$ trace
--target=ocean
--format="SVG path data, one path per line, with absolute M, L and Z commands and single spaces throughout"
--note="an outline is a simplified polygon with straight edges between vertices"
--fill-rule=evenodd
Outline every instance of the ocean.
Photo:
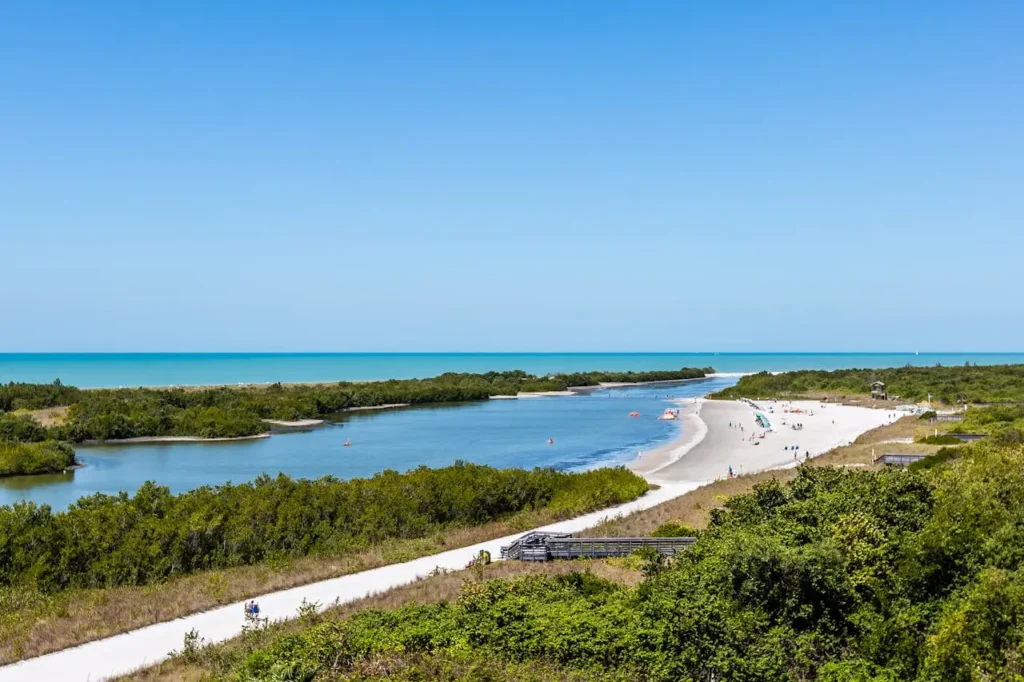
M 659 370 L 708 366 L 725 373 L 807 369 L 876 368 L 908 365 L 1001 364 L 1024 363 L 1024 353 L 455 353 L 141 353 L 85 354 L 79 353 L 31 354 L 0 354 L 0 384 L 11 381 L 45 383 L 60 379 L 63 383 L 82 387 L 157 386 L 287 382 L 350 381 L 432 377 L 445 372 L 481 372 L 520 369 L 534 374 L 600 370 Z

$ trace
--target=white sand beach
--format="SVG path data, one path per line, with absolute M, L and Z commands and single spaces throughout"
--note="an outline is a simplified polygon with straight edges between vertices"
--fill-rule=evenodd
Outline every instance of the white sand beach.
M 678 460 L 703 441 L 707 433 L 707 425 L 699 415 L 706 400 L 702 398 L 688 398 L 675 401 L 679 406 L 679 419 L 681 431 L 679 437 L 667 444 L 655 449 L 639 453 L 636 459 L 627 464 L 627 468 L 651 480 L 652 475 Z
M 770 430 L 758 426 L 755 420 L 755 408 L 747 402 L 704 400 L 694 404 L 686 400 L 681 405 L 683 435 L 678 440 L 650 453 L 645 453 L 628 467 L 655 483 L 706 482 L 727 476 L 730 466 L 736 475 L 795 466 L 806 458 L 820 455 L 836 447 L 848 444 L 867 431 L 893 422 L 904 413 L 861 407 L 821 403 L 817 401 L 786 401 L 757 403 L 770 423 Z M 792 428 L 802 423 L 801 430 Z

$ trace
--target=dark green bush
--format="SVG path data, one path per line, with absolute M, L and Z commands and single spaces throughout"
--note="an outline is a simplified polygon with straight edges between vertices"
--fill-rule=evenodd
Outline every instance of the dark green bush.
M 961 444 L 963 441 L 953 435 L 947 434 L 939 434 L 918 438 L 916 442 L 923 444 L 936 445 L 954 445 Z
M 946 404 L 1024 401 L 1024 365 L 997 365 L 983 366 L 974 365 L 950 367 L 908 367 L 883 369 L 848 369 L 831 371 L 805 370 L 773 374 L 766 372 L 742 377 L 737 384 L 714 395 L 720 398 L 780 398 L 823 394 L 860 395 L 869 394 L 872 381 L 884 381 L 889 396 L 899 396 L 905 401 L 916 402 L 927 399 L 930 393 L 933 400 Z
M 62 513 L 29 502 L 0 507 L 0 586 L 22 585 L 48 591 L 71 588 L 146 584 L 198 570 L 253 564 L 272 558 L 340 554 L 386 540 L 422 538 L 449 527 L 480 525 L 521 511 L 548 507 L 560 518 L 634 499 L 648 490 L 646 481 L 623 468 L 569 474 L 548 469 L 502 470 L 474 464 L 460 463 L 441 469 L 418 468 L 403 474 L 388 470 L 367 479 L 342 481 L 329 477 L 314 481 L 262 476 L 250 483 L 199 488 L 177 496 L 152 483 L 146 483 L 134 494 L 85 496 Z M 13 447 L 50 447 L 46 444 Z
M 392 679 L 374 663 L 394 657 L 420 663 L 424 672 L 445 661 L 475 662 L 498 670 L 545 665 L 559 674 L 598 672 L 631 680 L 850 681 L 856 682 L 1018 680 L 1024 647 L 1024 448 L 981 444 L 956 450 L 957 456 L 926 472 L 891 470 L 871 472 L 806 467 L 791 484 L 767 483 L 726 503 L 694 546 L 632 590 L 583 573 L 549 577 L 543 575 L 468 584 L 458 601 L 429 606 L 408 606 L 392 611 L 367 610 L 341 621 L 329 620 L 302 633 L 281 636 L 225 671 L 234 679 L 270 682 L 286 667 L 314 679 L 363 680 Z

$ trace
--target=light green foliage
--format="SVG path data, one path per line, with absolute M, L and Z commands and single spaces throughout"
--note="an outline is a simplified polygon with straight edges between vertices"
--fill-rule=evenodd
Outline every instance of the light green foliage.
M 20 443 L 0 441 L 0 476 L 35 474 L 59 472 L 75 464 L 75 456 L 74 449 L 67 443 L 55 441 Z
M 936 627 L 936 632 L 926 640 L 925 660 L 921 679 L 930 682 L 973 682 L 977 680 L 1024 680 L 1024 570 L 1009 572 L 998 569 L 988 569 L 981 572 L 975 581 L 969 585 L 947 606 Z
M 98 494 L 80 499 L 66 511 L 55 513 L 48 507 L 26 502 L 0 508 L 0 587 L 17 585 L 51 592 L 72 588 L 146 584 L 194 571 L 260 563 L 310 555 L 336 556 L 390 539 L 422 539 L 446 528 L 479 525 L 526 510 L 550 507 L 562 517 L 632 500 L 647 491 L 647 482 L 623 468 L 569 474 L 548 469 L 502 470 L 473 464 L 459 463 L 442 469 L 419 468 L 403 474 L 388 469 L 371 478 L 342 481 L 329 476 L 315 481 L 263 476 L 250 483 L 201 488 L 178 495 L 152 483 L 145 483 L 134 496 Z
M 981 433 L 990 434 L 990 439 L 1000 445 L 1014 445 L 1024 443 L 1024 403 L 1016 405 L 999 405 L 980 408 L 972 408 L 967 411 L 962 422 L 958 423 L 952 431 L 962 433 Z

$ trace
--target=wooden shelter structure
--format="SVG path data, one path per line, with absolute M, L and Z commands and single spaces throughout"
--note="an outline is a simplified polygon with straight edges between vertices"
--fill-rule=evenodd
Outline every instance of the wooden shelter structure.
M 874 399 L 887 400 L 887 395 L 886 386 L 884 382 L 877 380 L 871 383 L 871 397 Z

